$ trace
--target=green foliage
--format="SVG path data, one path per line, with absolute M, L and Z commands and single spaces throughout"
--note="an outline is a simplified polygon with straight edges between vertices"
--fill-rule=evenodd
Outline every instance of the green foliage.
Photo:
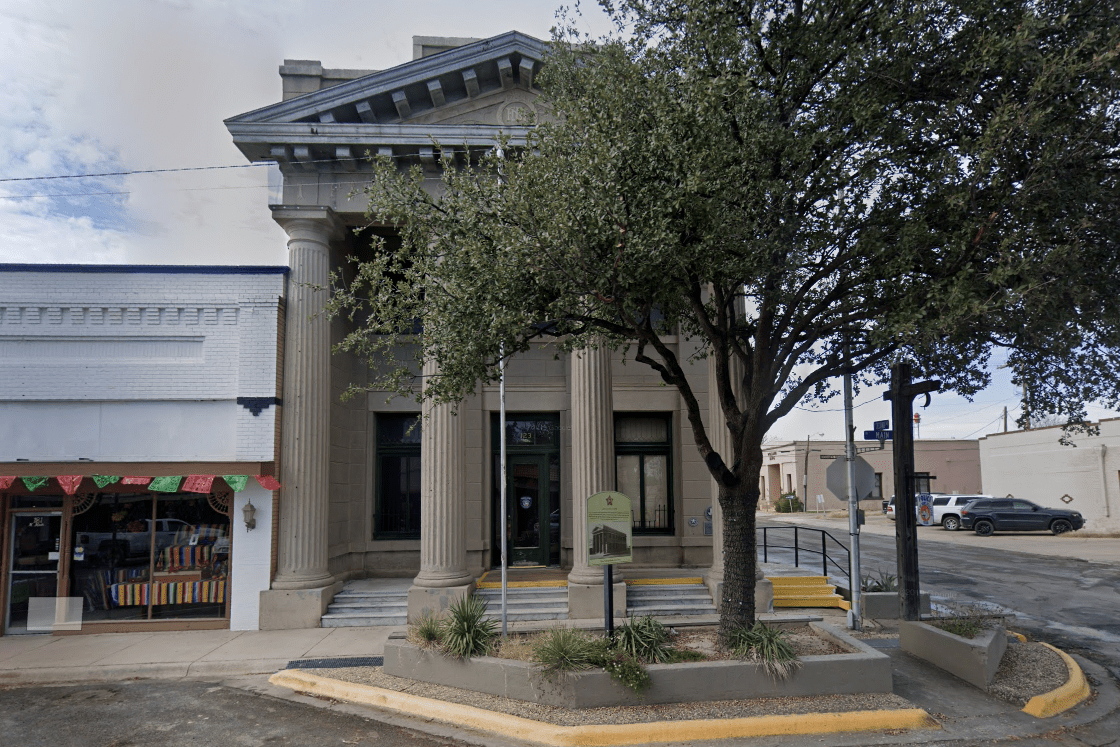
M 541 665 L 545 674 L 550 675 L 561 672 L 580 671 L 597 666 L 604 656 L 607 646 L 603 639 L 593 638 L 586 633 L 575 629 L 558 627 L 547 630 L 536 643 L 533 650 L 533 660 Z
M 787 493 L 780 496 L 775 505 L 775 511 L 781 513 L 799 512 L 803 510 L 801 503 L 797 495 L 793 493 Z
M 480 597 L 474 594 L 462 597 L 449 606 L 442 627 L 442 648 L 445 653 L 460 658 L 485 655 L 490 649 L 497 634 L 498 621 L 485 618 L 487 603 Z
M 898 580 L 897 576 L 879 570 L 874 577 L 870 574 L 864 575 L 861 580 L 861 585 L 862 591 L 869 592 L 893 592 L 898 590 Z
M 928 621 L 931 625 L 957 636 L 971 639 L 983 631 L 1005 623 L 1004 616 L 987 613 L 973 606 L 952 603 L 940 611 L 938 616 Z
M 595 663 L 602 668 L 616 681 L 637 693 L 641 693 L 651 685 L 651 678 L 641 661 L 623 651 L 617 649 L 609 648 L 604 651 Z
M 691 662 L 706 661 L 708 657 L 696 650 L 673 648 L 668 650 L 668 657 L 663 663 L 673 664 Z
M 443 635 L 443 621 L 438 617 L 426 611 L 417 622 L 409 623 L 407 638 L 418 645 L 425 648 L 440 645 Z
M 631 616 L 629 620 L 615 630 L 614 641 L 615 649 L 638 661 L 649 663 L 661 663 L 667 660 L 670 655 L 669 638 L 669 631 L 664 625 L 649 615 L 636 619 Z
M 745 626 L 734 628 L 729 635 L 729 646 L 733 654 L 738 657 L 756 662 L 772 677 L 776 679 L 788 677 L 800 664 L 792 647 L 785 637 L 785 631 L 757 622 L 749 627 Z

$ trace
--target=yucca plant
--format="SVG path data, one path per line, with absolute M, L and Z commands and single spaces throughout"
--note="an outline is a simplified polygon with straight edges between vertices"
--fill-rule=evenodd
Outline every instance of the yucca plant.
M 861 579 L 862 590 L 866 592 L 893 592 L 898 590 L 898 580 L 896 575 L 885 573 L 881 570 L 877 572 L 877 577 L 867 574 Z
M 729 643 L 732 653 L 738 657 L 756 662 L 774 679 L 786 678 L 800 665 L 793 647 L 785 638 L 786 634 L 783 630 L 767 626 L 757 621 L 752 627 L 745 626 L 733 629 L 729 637 Z
M 472 594 L 459 599 L 448 608 L 442 627 L 442 650 L 449 655 L 461 658 L 484 655 L 489 652 L 497 634 L 498 621 L 485 618 L 487 605 L 485 600 L 478 596 Z
M 615 630 L 614 647 L 618 650 L 637 660 L 649 663 L 661 663 L 667 661 L 672 653 L 668 645 L 669 633 L 665 626 L 649 615 L 636 619 L 630 617 L 628 621 Z
M 567 628 L 552 628 L 541 636 L 534 647 L 532 660 L 541 665 L 546 676 L 559 672 L 580 671 L 592 668 L 605 652 L 605 642 L 600 639 L 593 639 L 583 631 Z

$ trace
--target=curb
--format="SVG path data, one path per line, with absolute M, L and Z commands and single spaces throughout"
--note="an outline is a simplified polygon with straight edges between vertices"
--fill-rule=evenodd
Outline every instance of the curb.
M 411 695 L 370 686 L 334 680 L 296 670 L 285 670 L 270 676 L 269 683 L 296 691 L 389 710 L 427 720 L 438 720 L 507 737 L 560 747 L 626 745 L 728 738 L 801 735 L 889 729 L 939 729 L 939 725 L 922 709 L 784 715 L 715 720 L 692 720 L 613 725 L 559 726 L 473 707 Z
M 1070 677 L 1065 684 L 1047 693 L 1031 698 L 1022 711 L 1037 718 L 1047 718 L 1064 712 L 1084 701 L 1092 693 L 1087 680 L 1080 666 L 1069 655 L 1057 648 L 1046 643 L 1042 644 L 1057 653 L 1065 663 Z
M 11 687 L 35 685 L 63 685 L 84 682 L 159 679 L 171 680 L 219 678 L 273 673 L 279 669 L 288 667 L 291 658 L 277 659 L 233 661 L 209 661 L 121 664 L 80 667 L 52 667 L 17 669 L 0 671 L 0 687 Z

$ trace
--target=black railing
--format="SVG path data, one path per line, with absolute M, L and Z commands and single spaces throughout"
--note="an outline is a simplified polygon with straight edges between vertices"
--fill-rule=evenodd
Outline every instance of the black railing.
M 781 550 L 793 550 L 795 567 L 800 567 L 801 554 L 805 554 L 818 556 L 823 575 L 828 577 L 830 564 L 840 571 L 835 575 L 842 575 L 848 579 L 848 589 L 852 588 L 850 574 L 850 549 L 825 530 L 796 526 L 762 527 L 763 540 L 762 544 L 763 562 L 769 562 L 768 558 L 770 549 Z M 771 544 L 769 532 L 793 532 L 792 545 Z M 829 539 L 836 546 L 832 551 L 834 555 L 829 554 Z M 810 538 L 803 538 L 802 534 L 809 534 Z M 843 566 L 837 558 L 844 558 Z M 802 539 L 807 539 L 803 545 Z M 842 549 L 843 555 L 839 555 Z

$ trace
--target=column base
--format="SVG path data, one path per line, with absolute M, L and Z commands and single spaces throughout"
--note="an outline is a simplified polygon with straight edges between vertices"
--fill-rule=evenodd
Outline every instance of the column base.
M 603 619 L 604 615 L 603 584 L 581 584 L 569 582 L 567 587 L 568 593 L 568 619 Z M 618 618 L 626 616 L 626 584 L 620 581 L 612 584 L 613 594 L 613 601 L 612 605 L 614 616 Z
M 276 630 L 317 628 L 321 626 L 321 618 L 337 592 L 343 587 L 342 581 L 318 588 L 288 590 L 284 589 L 270 589 L 260 591 L 259 622 L 259 630 Z
M 755 581 L 755 614 L 770 613 L 774 611 L 773 602 L 774 598 L 773 585 L 769 579 L 762 578 Z M 707 574 L 704 580 L 708 589 L 711 594 L 718 613 L 724 580 L 722 574 Z
M 426 615 L 437 615 L 441 613 L 458 600 L 472 593 L 476 587 L 473 581 L 465 585 L 436 587 L 425 587 L 413 585 L 408 591 L 407 618 L 409 622 L 416 622 Z

